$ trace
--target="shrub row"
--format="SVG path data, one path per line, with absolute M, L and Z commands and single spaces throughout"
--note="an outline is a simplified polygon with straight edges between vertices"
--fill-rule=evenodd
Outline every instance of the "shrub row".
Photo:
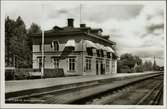
M 5 70 L 5 80 L 17 80 L 30 79 L 34 77 L 30 77 L 29 72 L 40 72 L 40 69 L 16 69 L 18 70 L 14 69 L 16 70 L 11 69 L 9 70 Z M 63 77 L 64 76 L 64 72 L 63 69 L 44 69 L 44 78 L 48 78 Z

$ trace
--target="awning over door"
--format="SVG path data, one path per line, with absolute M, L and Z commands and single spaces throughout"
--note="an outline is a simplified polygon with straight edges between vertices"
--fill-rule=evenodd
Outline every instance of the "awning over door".
M 107 46 L 106 48 L 105 46 L 105 50 L 108 52 L 110 52 L 115 53 L 113 49 L 111 47 Z
M 85 40 L 84 43 L 87 49 L 88 48 L 96 48 L 96 47 L 95 43 L 91 42 L 93 41 Z
M 75 45 L 76 47 L 75 40 L 68 40 L 66 44 L 65 43 L 65 47 L 75 47 Z
M 96 49 L 98 49 L 105 50 L 105 49 L 104 45 L 102 45 L 98 43 L 96 43 Z

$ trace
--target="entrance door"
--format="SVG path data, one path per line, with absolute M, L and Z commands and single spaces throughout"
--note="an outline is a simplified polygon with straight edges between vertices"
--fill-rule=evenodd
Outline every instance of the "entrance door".
M 100 62 L 100 74 L 103 74 L 103 63 L 101 59 Z
M 99 63 L 97 59 L 96 62 L 96 75 L 99 75 Z
M 103 60 L 100 60 L 100 72 L 102 75 L 105 74 L 105 64 L 103 64 Z

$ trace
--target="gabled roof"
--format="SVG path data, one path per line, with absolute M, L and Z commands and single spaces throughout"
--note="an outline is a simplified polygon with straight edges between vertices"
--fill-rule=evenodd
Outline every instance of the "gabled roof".
M 110 40 L 109 41 L 109 36 L 105 35 L 106 36 L 102 35 L 96 34 L 93 32 L 91 31 L 97 31 L 95 32 L 99 31 L 102 32 L 102 29 L 98 28 L 93 29 L 89 27 L 76 27 L 78 28 L 70 27 L 66 26 L 68 27 L 61 27 L 63 28 L 56 26 L 54 26 L 53 29 L 45 31 L 45 37 L 51 37 L 59 35 L 59 36 L 64 35 L 64 36 L 73 35 L 82 35 L 80 34 L 85 35 L 98 39 L 99 39 L 106 42 L 111 44 L 113 45 L 117 44 L 116 43 Z M 32 39 L 33 37 L 38 38 L 36 37 L 43 35 L 40 33 L 36 34 L 31 34 L 32 37 L 33 35 Z

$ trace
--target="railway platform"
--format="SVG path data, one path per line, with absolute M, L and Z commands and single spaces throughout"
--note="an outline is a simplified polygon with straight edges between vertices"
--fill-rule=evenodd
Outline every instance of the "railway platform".
M 78 100 L 87 99 L 87 97 L 92 97 L 102 93 L 105 93 L 112 90 L 120 90 L 120 89 L 129 85 L 137 83 L 141 81 L 147 80 L 147 79 L 156 77 L 157 76 L 163 75 L 162 72 L 143 72 L 145 73 L 121 74 L 104 75 L 90 76 L 77 76 L 73 77 L 55 78 L 41 79 L 27 80 L 7 81 L 6 80 L 5 100 L 6 103 L 34 103 L 55 104 L 65 104 L 74 103 Z
M 51 78 L 41 79 L 25 80 L 20 80 L 6 81 L 5 84 L 5 93 L 9 93 L 22 91 L 34 89 L 37 89 L 50 87 L 64 85 L 68 85 L 73 84 L 86 82 L 93 81 L 109 79 L 123 77 L 121 78 L 135 76 L 140 75 L 149 74 L 154 72 L 145 72 L 143 73 L 135 73 L 131 74 L 127 73 L 114 74 L 106 75 L 93 75 L 79 76 L 67 77 Z

